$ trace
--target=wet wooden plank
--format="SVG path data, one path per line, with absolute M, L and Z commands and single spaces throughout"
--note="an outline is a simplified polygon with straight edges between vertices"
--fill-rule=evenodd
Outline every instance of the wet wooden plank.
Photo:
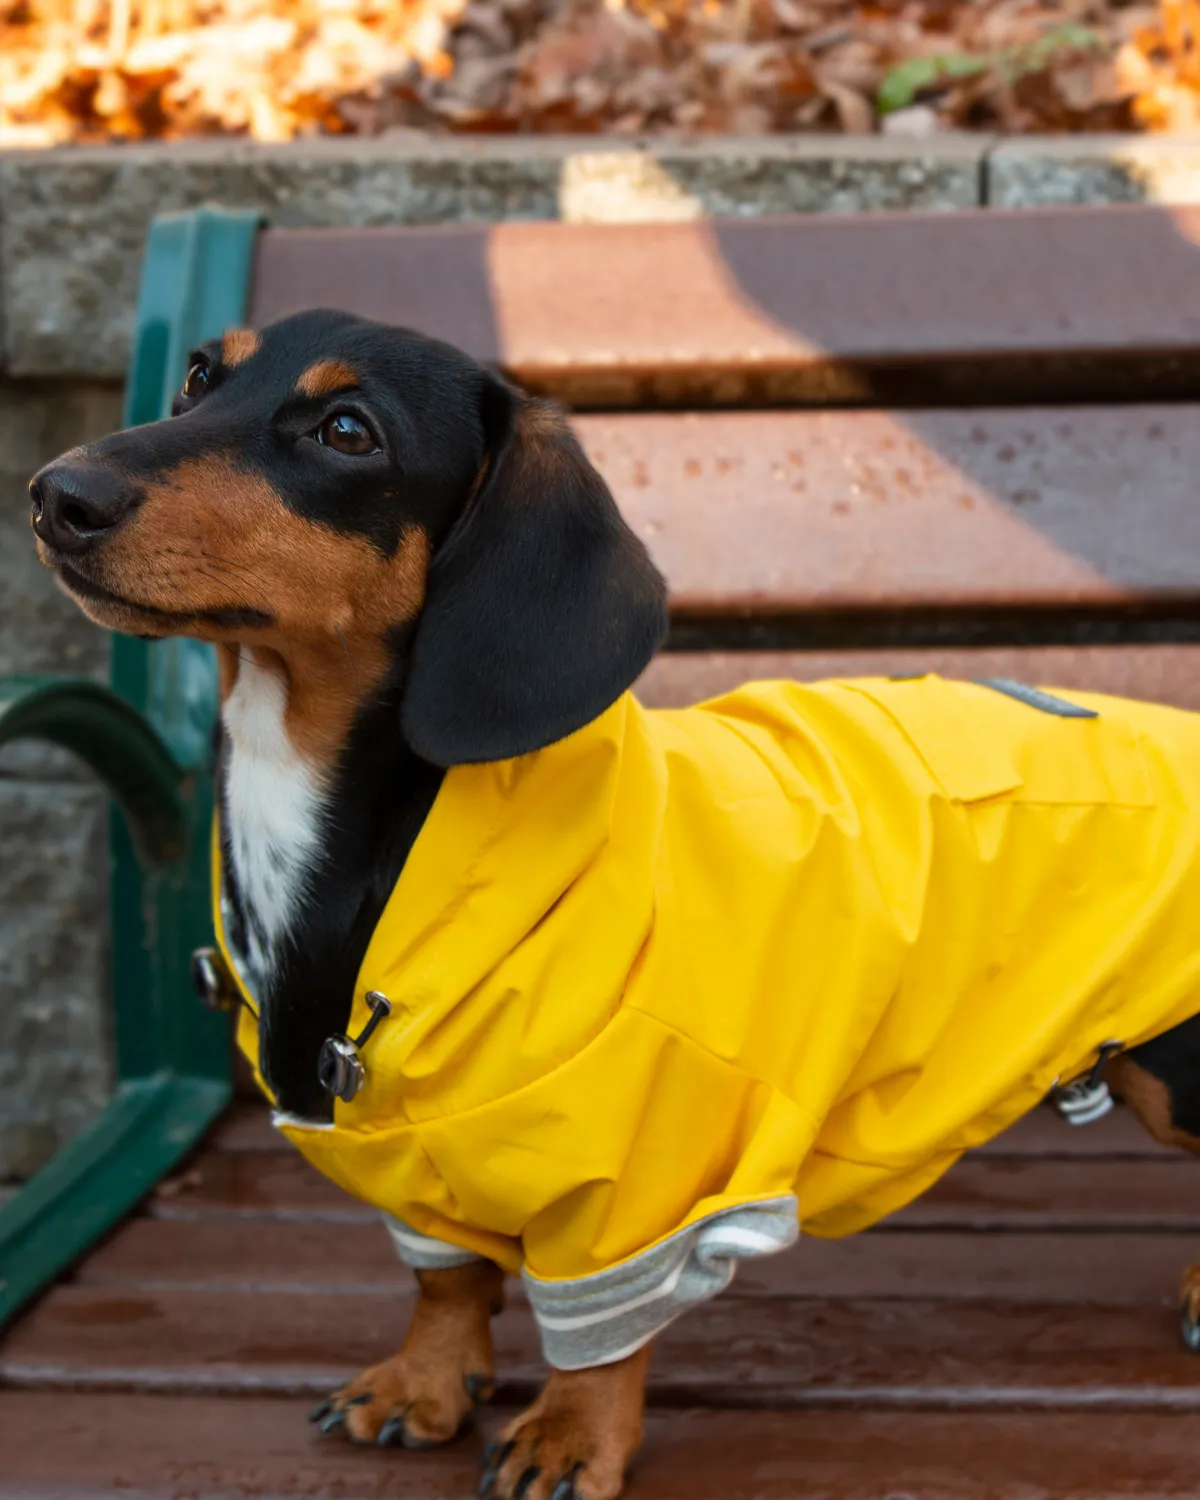
M 747 682 L 774 679 L 814 682 L 837 677 L 882 676 L 931 672 L 948 678 L 1005 677 L 1035 685 L 1098 692 L 1141 699 L 1200 711 L 1200 645 L 1173 644 L 1070 647 L 1019 647 L 822 652 L 690 651 L 659 654 L 634 687 L 640 699 L 650 707 L 683 707 L 727 692 Z M 1082 1139 L 1090 1132 L 1076 1131 Z
M 1070 1150 L 1069 1127 L 1063 1125 L 1063 1155 L 1010 1155 L 998 1146 L 992 1154 L 971 1154 L 893 1221 L 911 1228 L 920 1225 L 971 1227 L 1200 1229 L 1200 1165 L 1191 1156 L 1171 1152 L 1114 1156 L 1096 1171 L 1080 1171 L 1081 1156 Z M 378 1213 L 319 1176 L 299 1155 L 249 1151 L 205 1153 L 157 1192 L 146 1208 L 151 1217 L 187 1222 L 208 1219 L 374 1225 Z
M 1200 598 L 1200 508 L 1194 504 L 1194 475 L 1200 468 L 1200 425 L 1188 406 L 1132 406 L 895 413 L 873 411 L 660 413 L 580 416 L 575 423 L 581 439 L 668 580 L 676 615 L 813 615 L 871 610 L 985 610 L 1176 608 Z
M 725 1297 L 838 1297 L 1106 1305 L 1174 1304 L 1181 1271 L 1200 1256 L 1200 1237 L 1193 1232 L 1053 1234 L 888 1230 L 834 1242 L 806 1238 L 791 1252 L 743 1264 Z M 397 1260 L 383 1226 L 300 1224 L 276 1227 L 228 1221 L 184 1223 L 138 1219 L 127 1224 L 76 1271 L 75 1286 L 166 1295 L 176 1290 L 294 1292 L 330 1298 L 356 1291 L 408 1295 L 413 1275 Z M 509 1297 L 522 1298 L 520 1282 L 509 1282 Z
M 265 1151 L 283 1154 L 294 1154 L 296 1148 L 279 1132 L 272 1127 L 270 1110 L 260 1098 L 255 1101 L 237 1101 L 216 1124 L 205 1139 L 204 1149 L 222 1151 Z
M 883 1500 L 1115 1500 L 1189 1500 L 1195 1493 L 1195 1452 L 1200 1439 L 1200 1416 L 1145 1414 L 950 1414 L 714 1412 L 695 1410 L 651 1412 L 643 1449 L 632 1471 L 627 1500 Z M 246 1494 L 367 1500 L 461 1500 L 474 1491 L 482 1445 L 513 1413 L 494 1409 L 447 1449 L 433 1453 L 382 1452 L 319 1436 L 305 1426 L 302 1402 L 258 1397 L 231 1401 L 100 1395 L 72 1396 L 0 1391 L 0 1430 L 6 1438 L 0 1500 L 91 1500 L 98 1495 L 139 1493 L 178 1500 Z
M 318 1173 L 298 1152 L 247 1148 L 236 1151 L 211 1150 L 203 1152 L 159 1187 L 146 1204 L 146 1212 L 154 1217 L 187 1221 L 199 1218 L 247 1218 L 278 1221 L 309 1220 L 341 1224 L 377 1224 L 378 1211 L 353 1198 Z
M 966 1157 L 915 1202 L 884 1223 L 903 1229 L 949 1228 L 1093 1231 L 1131 1229 L 1200 1230 L 1200 1163 L 1183 1153 L 1158 1159 L 1112 1160 L 1085 1172 L 1077 1160 L 1057 1158 L 1027 1160 L 998 1157 Z
M 1024 1116 L 1007 1130 L 970 1154 L 970 1159 L 995 1156 L 1020 1158 L 1031 1157 L 1096 1158 L 1147 1157 L 1181 1161 L 1179 1149 L 1161 1145 L 1148 1134 L 1130 1110 L 1118 1104 L 1109 1114 L 1085 1127 L 1068 1126 L 1050 1105 L 1042 1105 Z
M 651 1399 L 669 1405 L 902 1407 L 933 1410 L 1008 1407 L 1200 1410 L 1197 1364 L 1179 1345 L 1174 1309 L 1160 1305 L 1094 1307 L 1046 1304 L 725 1297 L 699 1307 L 666 1330 L 657 1343 Z M 320 1394 L 395 1349 L 405 1325 L 410 1299 L 394 1293 L 299 1296 L 294 1293 L 138 1292 L 60 1285 L 17 1325 L 0 1348 L 0 1385 L 42 1388 L 221 1394 Z M 514 1302 L 494 1323 L 501 1399 L 527 1400 L 544 1374 L 533 1320 L 526 1305 Z
M 1200 321 L 1189 312 L 1199 261 L 1200 217 L 1195 208 L 1138 207 L 937 214 L 883 214 L 633 225 L 538 223 L 267 231 L 259 240 L 249 319 L 257 326 L 304 307 L 329 306 L 421 329 L 502 366 L 527 385 L 579 405 L 768 405 L 838 401 L 1122 398 L 1131 388 L 1175 396 L 1200 390 Z

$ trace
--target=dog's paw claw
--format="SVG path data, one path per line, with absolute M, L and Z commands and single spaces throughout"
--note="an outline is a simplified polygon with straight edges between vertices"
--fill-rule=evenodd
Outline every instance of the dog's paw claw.
M 513 1500 L 523 1500 L 529 1490 L 541 1473 L 540 1466 L 529 1466 L 521 1474 L 513 1491 Z
M 477 1490 L 478 1500 L 486 1500 L 492 1493 L 499 1475 L 499 1471 L 515 1447 L 515 1440 L 504 1441 L 499 1438 L 486 1445 L 482 1458 L 484 1470 L 481 1476 Z
M 488 1375 L 480 1373 L 464 1376 L 464 1383 L 466 1391 L 472 1402 L 485 1403 L 491 1399 L 494 1393 L 495 1385 L 494 1379 Z
M 313 1424 L 321 1422 L 329 1413 L 332 1409 L 332 1398 L 326 1398 L 313 1407 L 308 1414 L 307 1420 Z
M 377 1445 L 383 1447 L 404 1446 L 405 1432 L 403 1416 L 397 1416 L 386 1421 L 380 1429 L 375 1440 Z
M 346 1412 L 341 1409 L 331 1411 L 319 1424 L 321 1432 L 328 1434 L 343 1426 L 346 1420 Z
M 559 1480 L 551 1494 L 551 1500 L 576 1500 L 575 1479 L 584 1465 L 576 1464 L 570 1471 Z

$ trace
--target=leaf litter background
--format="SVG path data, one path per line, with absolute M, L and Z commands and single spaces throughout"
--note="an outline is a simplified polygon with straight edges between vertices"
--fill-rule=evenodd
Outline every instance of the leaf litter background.
M 1200 0 L 1118 4 L 1103 0 L 880 0 L 860 5 L 831 0 L 297 0 L 0 0 L 0 147 L 212 135 L 279 141 L 312 134 L 384 134 L 411 131 L 669 134 L 805 132 L 925 135 L 948 129 L 1017 132 L 1122 130 L 1191 131 L 1200 128 Z

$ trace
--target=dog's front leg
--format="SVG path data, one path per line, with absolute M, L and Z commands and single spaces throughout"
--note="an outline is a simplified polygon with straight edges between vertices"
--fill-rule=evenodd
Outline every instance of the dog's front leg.
M 651 1351 L 648 1345 L 622 1361 L 578 1371 L 553 1371 L 535 1403 L 503 1431 L 484 1453 L 485 1474 L 478 1493 L 493 1500 L 611 1500 L 620 1493 L 626 1469 L 642 1440 L 645 1380 Z
M 340 1428 L 353 1441 L 416 1448 L 438 1445 L 453 1437 L 475 1402 L 490 1395 L 495 1377 L 490 1318 L 503 1307 L 503 1271 L 493 1263 L 481 1260 L 457 1268 L 416 1271 L 420 1292 L 401 1351 L 390 1359 L 368 1369 L 312 1411 L 311 1417 L 326 1433 Z

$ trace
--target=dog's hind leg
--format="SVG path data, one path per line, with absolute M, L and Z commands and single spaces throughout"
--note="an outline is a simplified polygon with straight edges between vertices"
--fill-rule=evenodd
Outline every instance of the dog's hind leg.
M 339 1430 L 353 1441 L 416 1448 L 438 1445 L 453 1437 L 473 1405 L 491 1394 L 495 1372 L 489 1319 L 503 1307 L 503 1272 L 490 1261 L 478 1260 L 462 1267 L 418 1271 L 419 1294 L 404 1345 L 394 1357 L 368 1369 L 316 1408 L 309 1417 L 328 1433 Z
M 1105 1078 L 1156 1140 L 1200 1155 L 1200 1016 L 1196 1016 L 1158 1037 L 1109 1060 Z M 1185 1270 L 1181 1283 L 1181 1333 L 1189 1351 L 1200 1354 L 1200 1260 Z

